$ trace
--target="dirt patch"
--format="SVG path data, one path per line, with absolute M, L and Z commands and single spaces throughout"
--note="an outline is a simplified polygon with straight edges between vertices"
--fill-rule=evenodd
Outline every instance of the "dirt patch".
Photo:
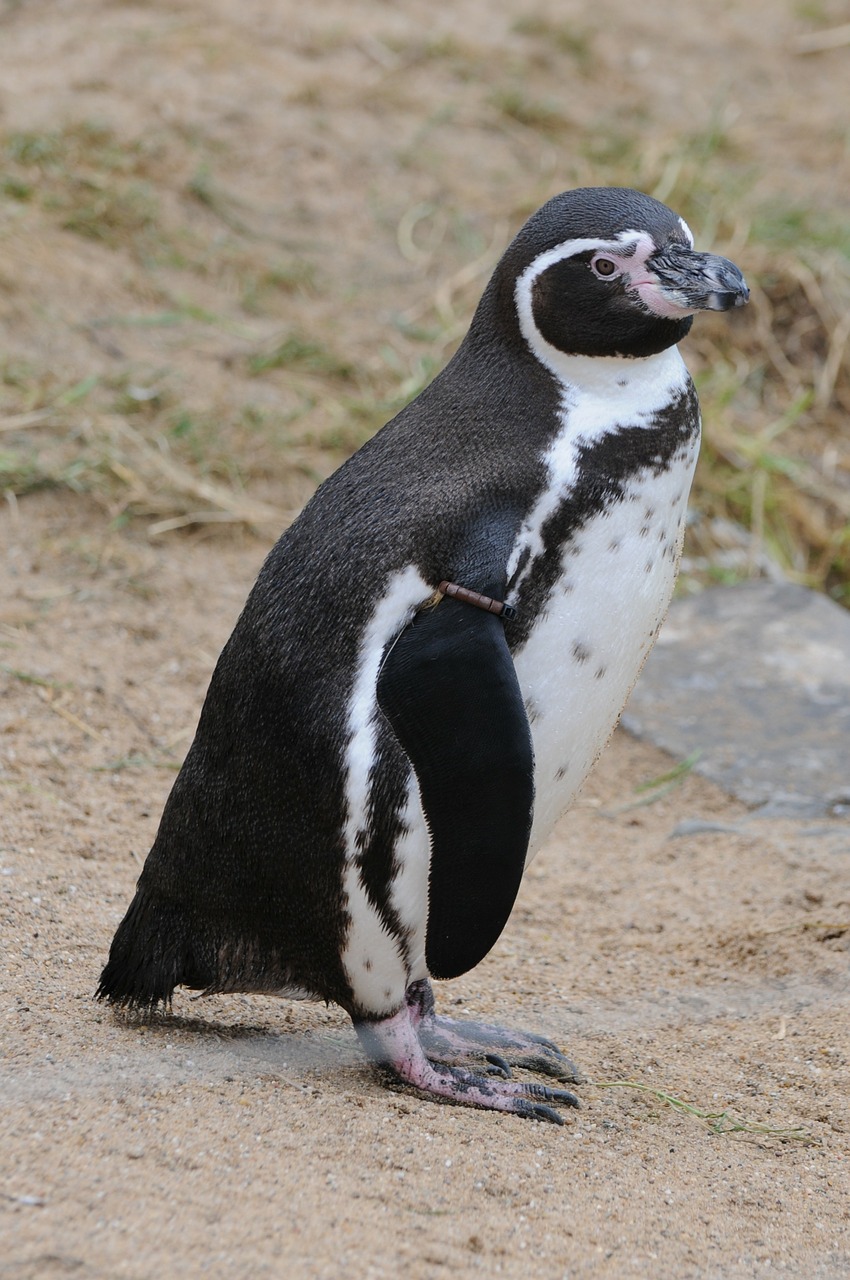
M 714 787 L 689 775 L 669 794 L 634 789 L 668 771 L 670 760 L 621 734 L 528 877 L 506 935 L 477 971 L 438 990 L 442 1006 L 551 1034 L 585 1069 L 584 1108 L 561 1130 L 438 1105 L 384 1085 L 363 1061 L 340 1011 L 258 998 L 176 999 L 173 1017 L 135 1023 L 92 1004 L 91 992 L 195 723 L 208 676 L 267 548 L 277 516 L 252 508 L 261 537 L 195 520 L 193 533 L 148 535 L 148 523 L 223 512 L 214 486 L 285 514 L 431 370 L 458 335 L 493 260 L 519 218 L 559 187 L 620 177 L 647 187 L 687 170 L 703 244 L 737 206 L 804 205 L 826 220 L 843 212 L 849 165 L 837 90 L 846 52 L 803 58 L 790 45 L 810 23 L 780 4 L 597 6 L 520 11 L 519 6 L 332 3 L 313 13 L 263 2 L 121 6 L 81 3 L 0 7 L 1 125 L 8 146 L 0 211 L 0 315 L 4 324 L 0 458 L 17 498 L 3 509 L 0 581 L 0 882 L 3 955 L 0 1080 L 0 1277 L 48 1277 L 439 1275 L 749 1277 L 782 1273 L 835 1280 L 850 1274 L 847 825 L 755 821 Z M 824 5 L 817 24 L 840 23 L 840 6 Z
M 618 735 L 576 808 L 530 871 L 508 930 L 484 965 L 438 992 L 443 1007 L 539 1029 L 560 1041 L 585 1069 L 584 1109 L 562 1130 L 439 1106 L 383 1085 L 359 1055 L 353 1033 L 340 1011 L 257 998 L 176 999 L 174 1016 L 136 1023 L 94 1005 L 90 996 L 113 929 L 126 906 L 179 758 L 188 743 L 209 671 L 258 566 L 260 546 L 199 541 L 155 551 L 141 538 L 92 533 L 94 512 L 57 498 L 30 499 L 4 527 L 2 891 L 4 937 L 2 1275 L 208 1275 L 440 1275 L 445 1271 L 590 1275 L 766 1275 L 784 1265 L 793 1274 L 841 1276 L 848 1270 L 848 915 L 846 826 L 757 822 L 706 782 L 690 777 L 650 805 L 636 788 L 668 770 L 662 754 Z M 688 817 L 728 828 L 672 839 L 672 828 Z M 740 1121 L 750 1132 L 713 1134 Z

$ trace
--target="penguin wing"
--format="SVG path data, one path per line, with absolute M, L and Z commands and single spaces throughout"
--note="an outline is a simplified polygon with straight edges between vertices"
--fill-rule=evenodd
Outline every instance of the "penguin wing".
M 534 792 L 532 743 L 526 712 L 501 620 L 495 615 L 445 597 L 437 606 L 420 611 L 394 644 L 383 662 L 377 685 L 378 702 L 415 771 L 431 841 L 426 960 L 431 975 L 450 979 L 473 968 L 492 948 L 506 924 L 522 879 L 531 826 Z

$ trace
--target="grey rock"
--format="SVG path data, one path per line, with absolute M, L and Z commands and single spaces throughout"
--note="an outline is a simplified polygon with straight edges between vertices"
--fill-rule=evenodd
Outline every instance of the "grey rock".
M 699 750 L 695 770 L 750 806 L 772 815 L 850 817 L 850 614 L 825 597 L 793 584 L 758 581 L 727 588 L 716 588 L 674 603 L 655 647 L 621 720 L 626 730 L 682 759 Z

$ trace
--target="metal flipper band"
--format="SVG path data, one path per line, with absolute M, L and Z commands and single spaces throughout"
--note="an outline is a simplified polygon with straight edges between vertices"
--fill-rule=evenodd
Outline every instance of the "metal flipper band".
M 514 619 L 517 614 L 516 608 L 510 605 L 464 587 L 458 584 L 446 581 L 441 581 L 437 589 L 441 594 L 468 604 L 508 620 Z

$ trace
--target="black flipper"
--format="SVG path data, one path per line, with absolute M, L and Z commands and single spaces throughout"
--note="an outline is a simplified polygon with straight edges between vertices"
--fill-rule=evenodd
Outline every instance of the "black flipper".
M 378 701 L 416 772 L 424 811 L 432 837 L 426 955 L 429 972 L 437 978 L 452 978 L 473 968 L 492 948 L 505 926 L 521 883 L 530 832 L 534 796 L 532 743 L 522 696 L 500 618 L 447 597 L 434 607 L 422 610 L 394 644 L 383 664 L 377 687 Z

